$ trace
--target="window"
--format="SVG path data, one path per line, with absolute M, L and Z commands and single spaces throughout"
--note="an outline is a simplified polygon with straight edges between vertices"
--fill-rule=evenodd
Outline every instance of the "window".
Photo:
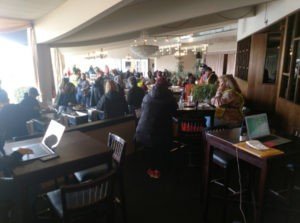
M 276 82 L 276 78 L 277 72 L 279 55 L 280 51 L 280 47 L 281 33 L 270 33 L 269 35 L 268 33 L 267 45 L 265 61 L 263 79 L 263 83 L 270 83 L 274 84 Z
M 30 87 L 36 87 L 34 76 L 33 65 L 33 61 L 31 49 L 29 46 L 13 42 L 6 39 L 0 38 L 0 45 L 1 49 L 0 54 L 1 67 L 0 74 L 0 78 L 2 82 L 2 88 L 7 91 L 11 103 L 16 103 L 23 99 L 23 95 L 26 90 Z

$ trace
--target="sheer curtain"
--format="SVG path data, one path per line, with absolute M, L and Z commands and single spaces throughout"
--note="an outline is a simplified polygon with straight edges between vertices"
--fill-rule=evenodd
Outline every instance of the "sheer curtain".
M 30 47 L 31 45 L 33 60 L 34 70 L 34 74 L 36 82 L 36 84 L 40 91 L 41 95 L 42 102 L 48 103 L 52 102 L 52 98 L 56 97 L 55 96 L 55 88 L 51 58 L 50 48 L 49 45 L 45 44 L 37 44 L 36 41 L 35 35 L 35 31 L 33 26 L 31 26 L 28 30 L 28 40 Z
M 40 84 L 38 72 L 38 64 L 37 47 L 35 33 L 33 25 L 32 25 L 27 29 L 28 41 L 28 45 L 31 47 L 32 51 L 33 62 L 34 74 L 35 79 L 36 83 L 36 84 L 40 89 Z
M 54 81 L 56 90 L 57 90 L 59 85 L 61 82 L 63 75 L 63 74 L 65 67 L 65 62 L 63 54 L 60 52 L 58 48 L 51 48 L 51 56 L 53 71 Z

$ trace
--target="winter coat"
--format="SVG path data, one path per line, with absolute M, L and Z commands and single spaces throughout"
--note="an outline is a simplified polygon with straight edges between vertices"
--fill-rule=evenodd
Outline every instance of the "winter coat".
M 130 108 L 130 112 L 133 112 L 135 108 L 136 109 L 140 108 L 145 94 L 145 92 L 142 88 L 135 86 L 136 87 L 132 87 L 128 92 L 127 98 L 128 104 Z
M 97 105 L 97 109 L 98 109 L 104 112 L 104 117 L 105 119 L 118 117 L 120 116 L 124 116 L 126 112 L 127 114 L 128 112 L 128 107 L 127 103 L 125 99 L 119 92 L 115 91 L 110 91 L 101 97 L 101 98 Z
M 165 147 L 166 149 L 171 146 L 173 136 L 172 135 L 172 116 L 176 115 L 177 105 L 176 101 L 172 94 L 172 92 L 165 87 L 155 85 L 152 90 L 144 98 L 142 104 L 141 111 L 141 115 L 136 131 L 136 140 L 146 146 L 151 148 L 156 147 Z

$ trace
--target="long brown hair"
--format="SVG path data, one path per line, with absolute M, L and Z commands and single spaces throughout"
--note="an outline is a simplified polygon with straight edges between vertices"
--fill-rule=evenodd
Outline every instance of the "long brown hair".
M 117 87 L 114 81 L 110 80 L 108 80 L 105 85 L 105 92 L 106 94 L 111 91 L 117 91 Z
M 225 85 L 226 88 L 228 89 L 232 89 L 240 93 L 241 93 L 241 91 L 236 81 L 232 75 L 224 75 L 219 77 L 221 82 L 222 81 L 223 81 Z

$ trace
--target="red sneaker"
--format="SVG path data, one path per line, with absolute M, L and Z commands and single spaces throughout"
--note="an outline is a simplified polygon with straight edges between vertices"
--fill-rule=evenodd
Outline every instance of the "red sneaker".
M 153 170 L 153 176 L 152 177 L 156 179 L 159 179 L 161 175 L 159 170 Z
M 152 178 L 154 174 L 154 170 L 153 170 L 149 168 L 148 170 L 147 168 L 147 172 L 148 176 Z

